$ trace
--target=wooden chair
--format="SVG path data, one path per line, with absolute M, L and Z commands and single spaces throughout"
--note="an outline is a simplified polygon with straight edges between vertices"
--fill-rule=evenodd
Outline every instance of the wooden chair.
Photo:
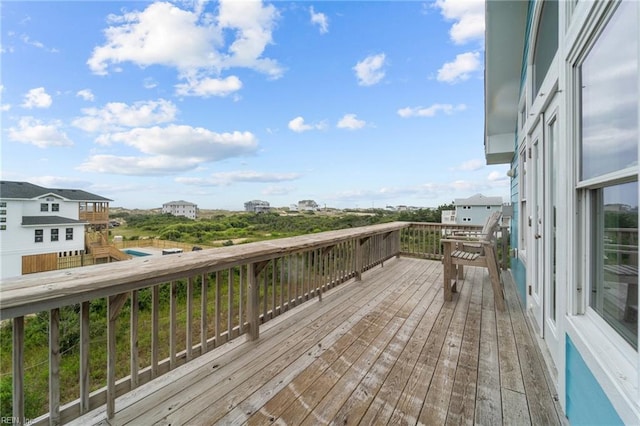
M 492 285 L 496 307 L 500 311 L 505 311 L 505 304 L 500 275 L 496 249 L 497 232 L 499 227 L 500 212 L 496 212 L 488 218 L 481 234 L 456 236 L 441 240 L 444 251 L 443 263 L 444 267 L 444 301 L 452 301 L 452 293 L 456 292 L 457 280 L 463 279 L 463 265 L 484 267 L 488 269 Z

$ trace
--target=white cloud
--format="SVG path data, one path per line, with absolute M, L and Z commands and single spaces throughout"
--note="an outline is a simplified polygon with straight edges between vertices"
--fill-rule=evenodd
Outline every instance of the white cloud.
M 368 86 L 377 84 L 384 78 L 385 72 L 383 68 L 385 64 L 386 55 L 383 53 L 375 55 L 371 55 L 356 64 L 353 68 L 354 71 L 358 80 L 358 84 L 362 86 Z
M 196 186 L 223 186 L 241 182 L 260 183 L 277 182 L 290 181 L 299 179 L 301 175 L 297 173 L 271 173 L 252 171 L 233 171 L 231 172 L 225 172 L 213 173 L 210 178 L 195 178 L 181 177 L 174 179 L 180 183 Z
M 28 35 L 24 34 L 20 36 L 20 39 L 26 44 L 37 48 L 42 49 L 51 53 L 58 53 L 58 50 L 54 48 L 48 48 L 41 42 L 36 40 L 32 40 Z
M 30 90 L 24 97 L 24 101 L 21 107 L 30 109 L 34 108 L 46 108 L 50 107 L 52 103 L 52 99 L 50 95 L 46 93 L 44 87 L 38 87 Z
M 198 3 L 193 11 L 182 9 L 168 2 L 155 2 L 142 11 L 135 11 L 109 17 L 110 26 L 104 30 L 106 44 L 95 47 L 87 63 L 93 72 L 100 75 L 108 74 L 110 68 L 129 61 L 139 66 L 162 65 L 177 69 L 179 78 L 192 80 L 176 88 L 194 95 L 198 93 L 192 81 L 207 82 L 206 78 L 212 76 L 218 77 L 221 71 L 234 67 L 251 68 L 277 79 L 284 72 L 276 60 L 261 57 L 267 45 L 272 43 L 272 31 L 279 15 L 273 5 L 264 6 L 260 1 L 221 0 L 219 4 L 217 17 L 203 11 L 204 3 Z M 225 46 L 226 34 L 232 35 L 230 45 Z M 206 96 L 211 92 L 200 88 Z
M 137 157 L 131 156 L 123 157 L 111 155 L 93 155 L 85 162 L 80 165 L 77 170 L 85 172 L 140 176 L 173 174 L 194 169 L 201 163 L 200 159 L 196 158 L 177 158 L 170 156 L 159 156 Z
M 158 83 L 156 82 L 154 78 L 150 77 L 146 78 L 145 78 L 143 82 L 143 87 L 146 89 L 152 89 L 156 87 L 157 87 Z
M 408 107 L 400 109 L 396 112 L 403 118 L 416 117 L 432 117 L 441 112 L 450 115 L 456 112 L 463 111 L 467 108 L 465 104 L 452 105 L 450 104 L 435 104 L 429 107 Z
M 29 178 L 29 182 L 48 188 L 88 188 L 92 185 L 90 182 L 73 178 L 57 176 L 52 176 L 48 175 L 46 176 L 40 176 Z
M 8 135 L 10 140 L 34 145 L 40 148 L 44 148 L 58 146 L 72 146 L 73 142 L 69 138 L 65 132 L 61 130 L 62 124 L 60 121 L 55 121 L 45 124 L 38 120 L 32 117 L 22 117 L 18 123 L 18 127 L 12 127 L 8 129 Z
M 116 102 L 108 103 L 102 108 L 86 108 L 82 110 L 84 116 L 74 119 L 72 124 L 77 127 L 88 132 L 119 130 L 126 128 L 154 125 L 174 121 L 177 113 L 177 108 L 172 102 L 162 99 L 155 101 L 145 101 L 137 102 L 132 105 L 128 105 L 124 103 Z
M 453 83 L 466 80 L 470 77 L 470 73 L 481 69 L 480 55 L 479 52 L 468 52 L 457 55 L 453 62 L 445 63 L 438 71 L 437 80 L 442 82 Z
M 96 100 L 94 95 L 90 89 L 84 89 L 79 91 L 76 94 L 77 97 L 80 97 L 86 101 L 92 101 Z
M 321 34 L 324 34 L 328 32 L 328 20 L 327 16 L 323 13 L 318 12 L 318 13 L 315 12 L 313 7 L 310 7 L 310 12 L 311 20 L 312 24 L 318 25 Z
M 0 104 L 0 111 L 5 112 L 9 111 L 11 109 L 11 105 L 9 104 Z
M 440 9 L 442 15 L 448 20 L 455 21 L 449 32 L 450 37 L 453 42 L 457 44 L 463 44 L 473 40 L 483 40 L 484 36 L 484 28 L 485 22 L 484 18 L 485 4 L 485 0 L 437 0 L 435 6 Z
M 116 143 L 120 143 L 137 148 L 140 152 L 151 155 L 168 156 L 175 158 L 196 158 L 199 162 L 218 161 L 228 158 L 253 154 L 257 149 L 257 141 L 253 133 L 236 131 L 229 133 L 217 133 L 204 128 L 181 125 L 170 125 L 166 127 L 136 128 L 128 131 L 102 135 L 96 140 L 99 144 L 107 146 Z
M 345 114 L 339 121 L 337 125 L 338 129 L 339 128 L 354 130 L 362 128 L 367 124 L 364 120 L 360 120 L 356 118 L 356 114 Z
M 495 184 L 502 184 L 509 183 L 511 178 L 506 175 L 506 172 L 493 171 L 487 176 L 487 180 Z
M 286 195 L 291 193 L 296 190 L 295 189 L 294 187 L 276 186 L 270 186 L 266 188 L 261 192 L 264 195 L 271 196 L 275 196 Z
M 234 76 L 230 76 L 226 78 L 204 78 L 200 80 L 188 79 L 187 83 L 177 84 L 176 86 L 176 94 L 182 96 L 199 96 L 204 97 L 215 96 L 219 96 L 223 97 L 242 89 L 242 83 L 238 77 Z
M 300 133 L 307 131 L 316 129 L 317 130 L 321 130 L 326 127 L 324 123 L 306 124 L 303 117 L 299 116 L 290 121 L 288 124 L 289 129 L 295 132 Z
M 482 169 L 485 165 L 484 161 L 480 159 L 473 159 L 468 161 L 464 162 L 458 166 L 453 168 L 452 170 L 457 171 L 476 171 Z

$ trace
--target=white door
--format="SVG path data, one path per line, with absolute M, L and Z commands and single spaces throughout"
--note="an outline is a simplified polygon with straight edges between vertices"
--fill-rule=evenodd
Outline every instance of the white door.
M 556 248 L 556 207 L 559 203 L 556 187 L 558 176 L 557 168 L 558 132 L 558 110 L 556 101 L 551 101 L 539 116 L 538 123 L 530 135 L 530 175 L 531 200 L 529 214 L 529 230 L 530 264 L 528 265 L 527 306 L 533 319 L 540 337 L 546 341 L 550 353 L 555 363 L 559 354 L 557 324 Z
M 543 202 L 545 207 L 543 215 L 545 219 L 541 226 L 541 243 L 543 256 L 543 316 L 544 326 L 542 330 L 542 337 L 547 341 L 547 345 L 554 362 L 557 366 L 557 359 L 559 355 L 559 343 L 557 327 L 557 317 L 556 244 L 556 227 L 557 207 L 559 203 L 559 192 L 556 187 L 559 178 L 558 171 L 558 154 L 559 145 L 558 141 L 559 123 L 557 101 L 553 100 L 545 109 L 544 120 L 544 193 Z
M 545 178 L 544 173 L 544 125 L 543 114 L 540 114 L 540 119 L 530 135 L 529 143 L 531 201 L 529 211 L 528 223 L 530 262 L 527 267 L 528 271 L 527 296 L 527 306 L 535 322 L 538 331 L 542 336 L 543 332 L 544 290 L 545 264 L 544 260 L 545 248 L 543 243 L 544 219 Z

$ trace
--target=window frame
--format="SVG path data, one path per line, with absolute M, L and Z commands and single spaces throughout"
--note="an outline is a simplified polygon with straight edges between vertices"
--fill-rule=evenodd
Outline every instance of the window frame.
M 66 228 L 65 231 L 65 239 L 66 241 L 70 241 L 73 240 L 73 228 Z
M 43 243 L 44 241 L 44 229 L 35 229 L 34 236 L 34 242 L 37 243 Z
M 52 242 L 56 242 L 59 241 L 59 229 L 57 228 L 52 228 L 50 231 L 50 237 Z
M 49 204 L 47 203 L 40 203 L 40 212 L 49 212 Z

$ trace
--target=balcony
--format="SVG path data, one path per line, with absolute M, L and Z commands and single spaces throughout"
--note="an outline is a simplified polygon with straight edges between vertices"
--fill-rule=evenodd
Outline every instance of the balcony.
M 465 268 L 465 278 L 453 302 L 443 303 L 440 237 L 453 230 L 474 228 L 451 225 L 393 223 L 174 255 L 153 257 L 22 277 L 2 282 L 0 317 L 13 323 L 13 417 L 25 418 L 24 328 L 31 314 L 48 311 L 49 339 L 49 409 L 32 423 L 119 424 L 266 424 L 276 422 L 295 424 L 359 423 L 364 424 L 415 423 L 561 424 L 564 417 L 554 399 L 541 353 L 530 331 L 508 272 L 503 273 L 507 311 L 496 311 L 487 272 L 479 268 Z M 60 310 L 74 304 L 80 326 L 77 351 L 69 351 L 77 360 L 78 395 L 61 399 Z M 90 309 L 106 297 L 107 342 L 92 342 Z M 91 351 L 101 344 L 107 348 L 105 383 L 89 383 Z M 150 325 L 140 319 L 148 313 Z M 149 314 L 142 301 L 149 301 Z

